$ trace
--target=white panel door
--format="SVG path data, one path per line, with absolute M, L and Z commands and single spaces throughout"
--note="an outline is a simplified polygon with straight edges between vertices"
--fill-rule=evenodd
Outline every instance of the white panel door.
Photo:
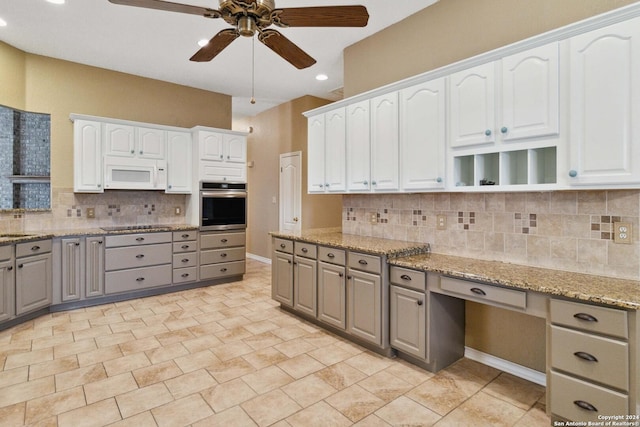
M 347 156 L 347 189 L 350 191 L 369 191 L 370 187 L 370 167 L 371 163 L 370 148 L 370 102 L 366 100 L 347 106 L 346 130 L 347 134 L 346 138 Z
M 399 162 L 398 93 L 392 92 L 371 99 L 371 188 L 375 191 L 393 191 L 399 189 Z
M 301 230 L 302 221 L 301 212 L 301 161 L 302 152 L 293 152 L 280 155 L 280 178 L 279 182 L 280 196 L 280 232 L 296 232 Z

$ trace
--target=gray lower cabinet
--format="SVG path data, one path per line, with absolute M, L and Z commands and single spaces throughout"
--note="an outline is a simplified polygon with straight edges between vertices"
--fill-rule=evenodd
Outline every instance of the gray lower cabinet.
M 246 233 L 243 231 L 225 231 L 223 232 L 200 232 L 200 247 L 199 270 L 200 280 L 205 280 L 223 278 L 244 275 L 246 268 Z
M 318 281 L 317 287 L 318 291 L 318 320 L 340 329 L 346 330 L 346 268 L 344 264 L 345 254 L 343 250 L 321 247 L 319 248 Z M 334 261 L 335 259 L 336 264 L 329 262 L 329 260 Z
M 96 237 L 87 237 L 85 243 L 85 297 L 90 298 L 104 295 L 105 254 L 104 249 L 105 236 L 98 236 Z
M 317 263 L 316 259 L 317 253 L 317 247 L 311 244 L 299 242 L 294 242 L 295 251 L 294 258 L 294 273 L 293 284 L 294 288 L 293 299 L 294 303 L 293 308 L 298 311 L 306 314 L 315 318 L 317 313 Z
M 105 272 L 104 249 L 104 236 L 77 236 L 54 239 L 53 248 L 53 305 L 57 304 L 73 302 L 104 295 L 104 276 Z
M 289 307 L 294 307 L 293 295 L 294 290 L 293 285 L 293 242 L 289 240 L 279 239 L 274 239 L 274 249 L 272 259 L 272 298 L 277 301 Z
M 84 260 L 82 244 L 83 239 L 79 237 L 73 238 L 61 238 L 61 298 L 62 302 L 77 300 L 82 298 L 81 292 L 83 281 L 84 265 Z
M 382 318 L 383 314 L 382 309 L 382 283 L 380 275 L 352 269 L 350 261 L 347 279 L 347 331 L 351 334 L 379 346 L 382 346 Z M 349 253 L 350 258 L 355 257 L 362 260 L 362 254 Z M 381 264 L 379 257 L 373 257 L 376 264 Z
M 401 287 L 394 285 L 390 285 L 390 343 L 393 348 L 422 359 L 426 358 L 426 316 L 425 293 Z
M 15 280 L 13 254 L 13 245 L 8 245 L 0 247 L 0 322 L 12 319 L 15 315 Z
M 42 308 L 48 307 L 52 301 L 52 240 L 37 241 L 21 243 L 16 245 L 16 315 L 21 315 Z
M 173 283 L 175 284 L 192 282 L 198 280 L 198 231 L 194 230 L 188 231 L 179 231 L 173 232 Z

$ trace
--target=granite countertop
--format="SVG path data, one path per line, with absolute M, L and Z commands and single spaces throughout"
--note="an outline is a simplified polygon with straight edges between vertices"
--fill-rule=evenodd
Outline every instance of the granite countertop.
M 346 234 L 342 233 L 340 228 L 327 228 L 323 229 L 312 229 L 294 233 L 282 232 L 271 232 L 270 234 L 275 237 L 289 239 L 309 243 L 369 253 L 379 255 L 385 255 L 389 258 L 403 257 L 412 255 L 423 254 L 429 251 L 429 245 L 424 243 L 402 241 L 387 239 Z
M 480 260 L 434 253 L 391 259 L 390 264 L 408 268 L 437 273 L 456 278 L 474 280 L 486 283 L 504 286 L 571 298 L 588 302 L 599 303 L 635 310 L 640 310 L 640 281 L 614 278 L 506 263 L 497 261 Z

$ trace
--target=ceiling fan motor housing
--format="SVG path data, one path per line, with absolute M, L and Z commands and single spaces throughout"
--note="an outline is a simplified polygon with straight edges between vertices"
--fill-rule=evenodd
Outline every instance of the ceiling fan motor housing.
M 219 10 L 224 20 L 237 28 L 241 36 L 252 37 L 257 29 L 262 29 L 271 25 L 271 14 L 275 7 L 275 0 L 255 0 L 251 1 L 239 0 L 219 0 Z

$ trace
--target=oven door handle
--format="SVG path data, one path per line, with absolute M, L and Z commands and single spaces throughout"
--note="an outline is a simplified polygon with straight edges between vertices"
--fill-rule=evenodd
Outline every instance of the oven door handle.
M 222 197 L 229 198 L 247 198 L 247 191 L 222 191 L 218 192 L 206 191 L 201 191 L 200 194 L 201 198 L 218 198 Z

